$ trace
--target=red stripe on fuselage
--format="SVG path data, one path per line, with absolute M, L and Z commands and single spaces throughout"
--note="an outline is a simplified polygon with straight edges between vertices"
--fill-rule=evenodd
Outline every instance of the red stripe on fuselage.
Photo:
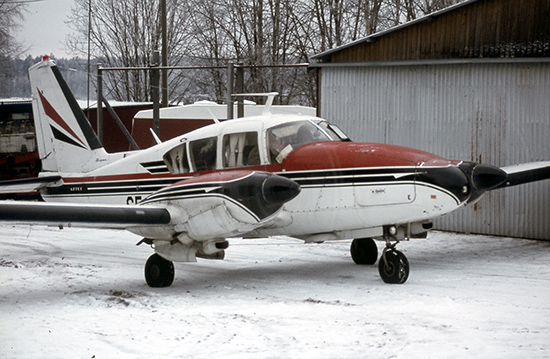
M 302 146 L 294 151 L 280 164 L 263 165 L 240 168 L 231 168 L 189 173 L 176 175 L 143 173 L 124 174 L 84 177 L 63 177 L 65 183 L 129 181 L 138 180 L 173 179 L 178 182 L 183 179 L 192 183 L 211 182 L 214 177 L 200 178 L 205 175 L 215 173 L 217 181 L 230 181 L 253 171 L 259 171 L 273 173 L 301 171 L 346 169 L 412 167 L 442 167 L 452 165 L 458 165 L 461 161 L 452 161 L 430 153 L 410 148 L 393 145 L 373 143 L 338 142 L 319 142 Z

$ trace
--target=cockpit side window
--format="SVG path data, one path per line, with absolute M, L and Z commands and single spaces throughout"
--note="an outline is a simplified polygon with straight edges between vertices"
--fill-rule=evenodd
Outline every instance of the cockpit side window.
M 333 124 L 331 124 L 325 121 L 322 121 L 316 124 L 319 126 L 334 140 L 350 142 L 351 140 L 339 127 Z
M 165 163 L 172 174 L 179 174 L 186 173 L 190 172 L 189 164 L 188 163 L 186 147 L 186 143 L 182 143 L 182 144 L 174 148 L 166 153 L 163 157 Z
M 223 141 L 223 166 L 226 168 L 247 166 L 260 165 L 260 161 L 258 143 L 258 134 L 255 132 L 248 132 L 244 133 L 224 134 Z
M 279 125 L 267 130 L 267 139 L 269 158 L 271 163 L 280 163 L 295 149 L 301 146 L 309 143 L 333 140 L 322 129 L 310 121 L 299 121 Z
M 203 139 L 190 142 L 189 146 L 189 150 L 191 157 L 191 161 L 195 170 L 195 171 L 199 171 L 212 170 L 216 168 L 216 157 L 217 141 L 217 137 L 211 137 L 209 138 Z

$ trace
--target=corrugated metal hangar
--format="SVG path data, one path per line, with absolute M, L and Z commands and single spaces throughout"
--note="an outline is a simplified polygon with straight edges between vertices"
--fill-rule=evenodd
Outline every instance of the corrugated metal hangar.
M 356 141 L 391 143 L 425 150 L 450 159 L 468 160 L 500 166 L 550 159 L 550 0 L 469 0 L 408 23 L 313 56 L 310 65 L 319 71 L 319 111 L 321 116 L 339 125 Z M 490 192 L 477 204 L 437 220 L 436 229 L 550 240 L 550 180 Z

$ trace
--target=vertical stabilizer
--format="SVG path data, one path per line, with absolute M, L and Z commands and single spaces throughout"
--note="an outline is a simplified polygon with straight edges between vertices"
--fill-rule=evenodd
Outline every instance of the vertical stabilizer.
M 43 61 L 31 67 L 29 73 L 32 92 L 33 111 L 39 154 L 42 161 L 43 172 L 88 172 L 106 164 L 109 156 L 102 147 L 100 142 L 65 81 L 54 61 L 45 58 Z

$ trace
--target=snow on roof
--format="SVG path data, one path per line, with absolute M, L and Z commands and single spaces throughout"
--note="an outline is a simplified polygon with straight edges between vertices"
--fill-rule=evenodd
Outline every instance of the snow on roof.
M 160 119 L 175 119 L 200 120 L 213 118 L 212 114 L 218 119 L 227 119 L 227 105 L 223 104 L 219 104 L 209 101 L 199 101 L 194 104 L 164 108 L 160 108 Z M 312 107 L 287 105 L 275 105 L 271 107 L 271 113 L 276 114 L 298 114 L 316 116 L 316 109 Z M 262 115 L 265 105 L 258 105 L 251 101 L 245 101 L 244 112 L 245 117 Z M 142 110 L 135 115 L 135 119 L 153 119 L 153 110 Z M 237 114 L 237 106 L 235 103 L 234 113 Z

